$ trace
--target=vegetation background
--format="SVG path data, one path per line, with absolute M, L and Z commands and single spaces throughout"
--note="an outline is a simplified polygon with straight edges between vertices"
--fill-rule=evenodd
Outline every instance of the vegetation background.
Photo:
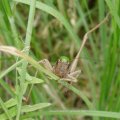
M 103 24 L 100 28 L 91 34 L 82 51 L 77 68 L 82 70 L 77 83 L 69 84 L 66 82 L 60 82 L 55 80 L 57 77 L 50 73 L 44 74 L 45 70 L 41 68 L 42 67 L 31 60 L 27 59 L 27 62 L 16 56 L 11 56 L 10 54 L 14 54 L 11 48 L 9 50 L 9 54 L 4 54 L 4 52 L 0 52 L 0 120 L 12 119 L 21 120 L 93 120 L 109 120 L 120 119 L 120 67 L 120 60 L 119 56 L 120 46 L 120 0 L 0 0 L 0 45 L 12 46 L 20 50 L 22 50 L 28 55 L 38 61 L 44 59 L 49 59 L 52 65 L 54 65 L 61 55 L 67 56 L 72 61 L 77 53 L 83 38 L 84 34 L 94 27 L 105 18 L 106 14 L 110 12 L 110 16 L 107 22 Z M 52 80 L 47 77 L 52 76 Z M 33 65 L 31 67 L 28 62 Z M 26 101 L 27 97 L 29 101 Z

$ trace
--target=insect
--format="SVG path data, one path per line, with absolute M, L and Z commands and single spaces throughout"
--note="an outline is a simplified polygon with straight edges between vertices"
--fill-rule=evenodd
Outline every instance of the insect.
M 50 60 L 44 59 L 38 62 L 41 64 L 43 64 L 44 67 L 55 74 L 61 78 L 61 80 L 64 80 L 72 82 L 77 82 L 77 78 L 81 72 L 81 70 L 76 70 L 77 65 L 79 58 L 81 52 L 88 38 L 88 35 L 101 26 L 108 18 L 109 14 L 102 20 L 102 21 L 89 31 L 84 35 L 83 40 L 83 41 L 79 50 L 77 54 L 72 63 L 70 63 L 69 58 L 65 56 L 61 56 L 59 60 L 58 60 L 54 66 L 52 66 L 50 62 L 48 61 Z
M 76 79 L 79 75 L 81 72 L 81 70 L 74 70 L 76 69 L 75 65 L 74 67 L 72 63 L 71 65 L 70 62 L 69 58 L 65 56 L 61 56 L 58 60 L 54 66 L 53 67 L 47 59 L 44 59 L 39 62 L 39 63 L 44 65 L 44 67 L 52 72 L 58 76 L 63 80 L 75 82 L 77 82 L 77 79 Z

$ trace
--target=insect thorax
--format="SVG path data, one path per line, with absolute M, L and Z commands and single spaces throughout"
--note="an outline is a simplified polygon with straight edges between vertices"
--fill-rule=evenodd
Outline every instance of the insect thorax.
M 55 74 L 61 78 L 63 78 L 67 77 L 67 75 L 69 72 L 69 63 L 60 61 L 61 60 L 58 60 L 54 67 L 53 71 Z

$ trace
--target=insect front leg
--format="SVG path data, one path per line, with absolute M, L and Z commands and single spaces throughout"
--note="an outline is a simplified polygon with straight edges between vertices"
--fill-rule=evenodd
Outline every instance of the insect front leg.
M 50 60 L 44 59 L 38 62 L 38 63 L 42 64 L 47 70 L 52 71 L 53 71 L 53 68 L 50 62 L 48 61 Z
M 67 77 L 69 78 L 63 78 L 60 80 L 71 82 L 69 83 L 73 82 L 77 82 L 77 79 L 71 76 Z

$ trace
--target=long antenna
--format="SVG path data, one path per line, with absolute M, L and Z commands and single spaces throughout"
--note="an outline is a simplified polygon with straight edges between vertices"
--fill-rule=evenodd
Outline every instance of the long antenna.
M 104 23 L 108 20 L 109 14 L 109 12 L 104 19 L 98 24 L 93 28 L 86 33 L 83 38 L 83 41 L 79 50 L 74 60 L 71 65 L 71 69 L 70 72 L 74 72 L 76 68 L 78 61 L 79 57 L 84 46 L 88 38 L 88 35 L 97 29 Z

